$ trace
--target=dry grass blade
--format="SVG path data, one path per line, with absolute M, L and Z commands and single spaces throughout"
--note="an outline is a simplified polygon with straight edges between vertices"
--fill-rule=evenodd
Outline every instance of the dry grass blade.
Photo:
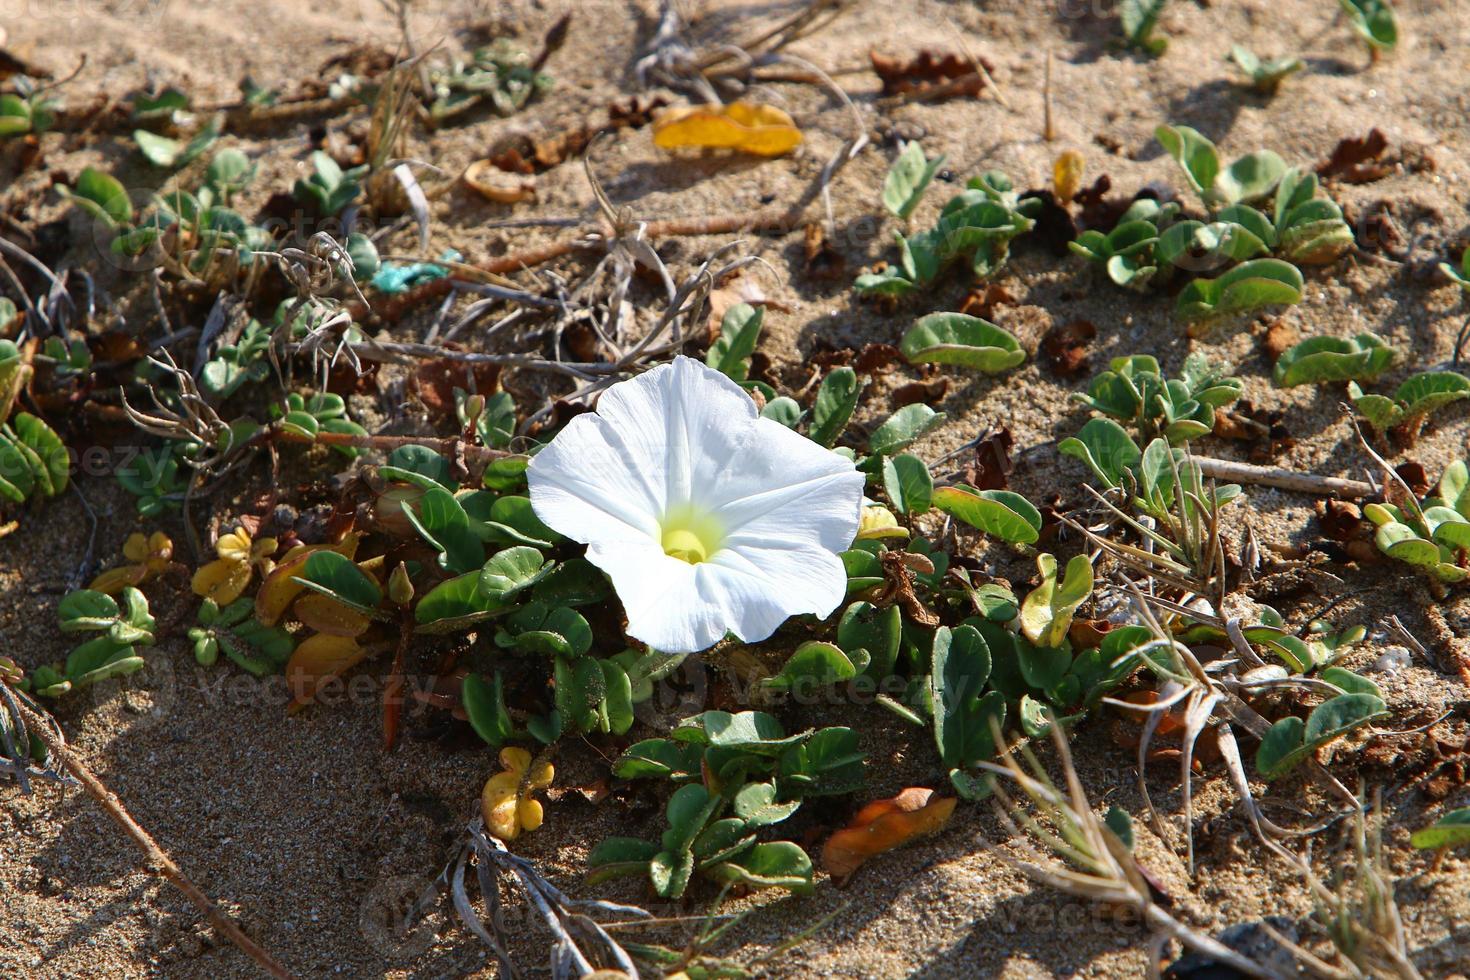
M 1016 843 L 1030 860 L 1018 860 L 992 844 L 990 851 L 1033 880 L 1076 897 L 1134 909 L 1152 930 L 1249 977 L 1274 978 L 1281 976 L 1175 918 L 1152 900 L 1146 880 L 1129 848 L 1095 815 L 1071 760 L 1069 749 L 1058 725 L 1051 726 L 1058 764 L 1065 776 L 1066 792 L 1057 789 L 1035 757 L 1023 750 L 1028 765 L 1026 770 L 1016 761 L 1014 750 L 997 737 L 997 744 L 1003 745 L 999 763 L 981 763 L 985 769 L 1016 784 L 1042 814 L 1041 821 L 1031 816 L 997 787 L 997 815 L 1017 837 Z M 1066 859 L 1066 864 L 1046 856 L 1025 840 L 1018 826 L 1033 828 L 1047 849 Z
M 531 862 L 510 852 L 502 842 L 486 833 L 480 816 L 467 825 L 467 838 L 437 881 L 438 889 L 449 891 L 454 909 L 467 928 L 496 955 L 501 976 L 521 977 L 507 949 L 510 939 L 500 908 L 499 875 L 509 873 L 554 938 L 550 956 L 550 971 L 554 980 L 584 976 L 602 968 L 619 970 L 634 980 L 640 975 L 629 952 L 593 916 L 598 914 L 624 920 L 651 920 L 651 914 L 639 907 L 604 901 L 572 899 L 544 878 Z M 470 858 L 475 860 L 477 882 L 489 917 L 478 914 L 466 890 L 466 874 Z M 411 914 L 421 914 L 427 910 L 423 903 Z

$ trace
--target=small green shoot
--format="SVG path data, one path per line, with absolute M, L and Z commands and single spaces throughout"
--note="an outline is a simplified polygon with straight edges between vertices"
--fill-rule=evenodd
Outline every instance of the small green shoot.
M 1121 0 L 1119 12 L 1125 46 L 1155 57 L 1163 55 L 1169 43 L 1166 38 L 1155 36 L 1154 32 L 1168 0 Z
M 1398 43 L 1398 27 L 1395 12 L 1388 0 L 1339 0 L 1339 5 L 1346 16 L 1352 29 L 1369 49 L 1372 59 L 1376 62 L 1381 54 L 1392 51 Z
M 1313 337 L 1299 343 L 1281 354 L 1273 368 L 1273 379 L 1278 387 L 1287 388 L 1307 384 L 1326 384 L 1344 381 L 1364 381 L 1374 379 L 1393 364 L 1398 352 L 1372 332 L 1365 332 L 1349 338 L 1329 337 Z
M 1348 396 L 1355 408 L 1379 434 L 1393 430 L 1406 445 L 1413 445 L 1429 415 L 1451 404 L 1470 397 L 1470 380 L 1458 373 L 1446 371 L 1426 371 L 1413 375 L 1400 384 L 1391 396 L 1367 394 L 1354 382 L 1349 383 Z
M 922 148 L 916 140 L 905 144 L 888 172 L 882 191 L 882 200 L 886 208 L 897 217 L 907 220 L 919 204 L 932 179 L 946 161 L 944 155 L 931 159 L 926 159 Z
M 1264 95 L 1274 95 L 1281 84 L 1286 78 L 1304 68 L 1304 63 L 1299 57 L 1285 57 L 1263 61 L 1251 50 L 1240 45 L 1233 45 L 1230 58 L 1245 76 L 1256 91 Z

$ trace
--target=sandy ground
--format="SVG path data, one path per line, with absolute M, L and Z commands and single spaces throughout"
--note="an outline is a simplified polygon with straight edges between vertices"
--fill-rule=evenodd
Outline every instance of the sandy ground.
M 1174 2 L 1163 22 L 1171 47 L 1161 60 L 1140 60 L 1108 49 L 1117 25 L 1107 3 L 890 4 L 861 0 L 844 17 L 792 50 L 840 78 L 875 140 L 833 184 L 834 243 L 854 269 L 892 254 L 877 191 L 900 136 L 920 136 L 958 178 L 999 167 L 1023 187 L 1045 186 L 1057 151 L 1073 146 L 1125 196 L 1149 181 L 1179 181 L 1151 132 L 1168 120 L 1198 127 L 1231 156 L 1267 145 L 1302 167 L 1321 161 L 1340 139 L 1380 127 L 1405 164 L 1378 182 L 1332 189 L 1352 215 L 1388 199 L 1405 237 L 1399 261 L 1350 258 L 1308 273 L 1307 300 L 1283 315 L 1304 336 L 1374 330 L 1409 354 L 1387 381 L 1447 360 L 1465 313 L 1459 291 L 1433 272 L 1433 262 L 1466 241 L 1470 18 L 1455 0 L 1400 0 L 1401 49 L 1373 67 L 1327 0 Z M 476 942 L 438 916 L 423 932 L 397 938 L 374 924 L 374 907 L 425 887 L 448 858 L 493 760 L 472 738 L 445 738 L 418 719 L 396 752 L 380 751 L 372 670 L 362 696 L 286 719 L 277 690 L 225 671 L 196 669 L 180 631 L 162 641 L 144 673 L 59 707 L 70 741 L 192 876 L 300 976 L 457 976 L 489 968 Z M 831 914 L 831 923 L 767 967 L 775 976 L 1138 977 L 1146 954 L 1139 929 L 1029 884 L 985 849 L 1001 832 L 985 807 L 962 807 L 945 834 L 875 862 L 843 890 L 826 882 L 808 899 L 762 898 L 740 935 L 747 958 Z M 212 935 L 189 904 L 140 868 L 138 854 L 83 794 L 45 788 L 27 799 L 7 790 L 0 815 L 0 976 L 228 977 L 253 975 L 247 959 Z M 284 1 L 0 3 L 11 51 L 63 75 L 88 56 L 66 95 L 79 103 L 151 80 L 181 85 L 202 101 L 231 99 L 240 76 L 289 89 L 356 44 L 397 45 L 394 19 L 373 1 L 305 6 Z M 1306 472 L 1357 476 L 1363 461 L 1333 390 L 1273 388 L 1255 323 L 1189 341 L 1171 319 L 1169 300 L 1116 290 L 1076 260 L 1022 247 L 998 282 L 1016 299 L 993 314 L 1032 351 L 1050 325 L 1084 317 L 1099 327 L 1091 364 L 1122 353 L 1153 352 L 1172 370 L 1193 349 L 1234 362 L 1257 409 L 1282 411 L 1295 443 L 1274 462 Z M 512 131 L 555 131 L 633 91 L 632 63 L 654 20 L 650 3 L 495 4 L 417 3 L 411 24 L 422 47 L 484 23 L 519 26 L 530 45 L 563 10 L 575 10 L 568 44 L 549 64 L 557 88 L 519 117 L 477 119 L 414 144 L 413 155 L 454 174 Z M 805 148 L 783 160 L 669 159 L 643 130 L 619 133 L 597 162 L 611 198 L 646 219 L 744 210 L 795 198 L 852 127 L 848 113 L 814 88 L 781 85 L 760 94 L 792 111 L 808 136 Z M 1312 907 L 1300 882 L 1262 854 L 1218 771 L 1196 786 L 1198 869 L 1190 880 L 1177 821 L 1167 843 L 1139 824 L 1143 853 L 1187 920 L 1209 930 L 1278 913 L 1299 921 Z M 1010 427 L 1020 463 L 1011 484 L 1035 500 L 1077 500 L 1082 471 L 1053 448 L 1085 418 L 1064 399 L 1077 386 L 1034 359 L 1001 379 L 955 375 L 940 405 L 952 420 L 917 448 L 932 459 L 993 424 Z M 896 339 L 919 312 L 957 307 L 969 284 L 950 277 L 920 304 L 890 312 L 855 303 L 843 281 L 815 282 L 801 274 L 801 232 L 747 242 L 772 268 L 764 288 L 786 308 L 770 314 L 763 346 L 781 380 L 800 388 L 814 350 Z M 53 610 L 87 545 L 86 515 L 71 495 L 21 515 L 22 531 L 0 541 L 0 648 L 30 666 L 65 655 Z M 1406 845 L 1409 832 L 1470 797 L 1457 782 L 1436 793 L 1390 792 L 1385 840 L 1417 963 L 1426 976 L 1450 976 L 1470 961 L 1470 864 L 1452 855 L 1438 873 Z M 590 215 L 591 197 L 578 163 L 541 174 L 536 205 L 491 206 L 456 191 L 435 202 L 433 252 L 452 245 L 473 260 L 544 242 L 549 232 L 483 228 L 503 217 Z M 882 106 L 866 55 L 875 40 L 892 53 L 955 48 L 955 31 L 992 63 L 1010 108 L 990 99 Z M 570 792 L 549 807 L 546 827 L 518 845 L 560 884 L 579 893 L 587 848 L 610 833 L 640 833 L 656 815 L 657 798 L 640 788 L 595 805 Z M 1374 626 L 1393 612 L 1427 640 L 1424 587 L 1398 567 L 1337 567 L 1279 603 L 1296 623 L 1333 598 L 1339 621 Z M 0 186 L 0 206 L 31 227 L 64 215 L 59 198 L 28 184 L 103 159 L 132 186 L 152 179 L 116 138 L 46 137 L 47 170 Z M 1377 678 L 1403 730 L 1455 709 L 1441 735 L 1464 738 L 1464 686 L 1426 662 Z M 868 708 L 869 796 L 941 780 L 930 745 Z M 1095 799 L 1140 812 L 1131 759 L 1099 719 L 1079 734 L 1081 772 Z M 1253 488 L 1231 525 L 1283 546 L 1316 537 L 1312 500 L 1297 494 Z M 303 171 L 312 122 L 221 143 L 268 155 L 242 207 L 248 212 Z M 1231 43 L 1304 57 L 1309 68 L 1268 101 L 1237 88 L 1224 56 Z M 98 554 L 110 556 L 141 522 L 110 478 L 79 481 L 100 519 Z M 1443 412 L 1409 454 L 1433 474 L 1467 450 L 1467 407 Z M 741 36 L 790 8 L 758 3 L 720 5 L 698 21 L 694 37 Z M 1338 764 L 1341 778 L 1395 790 L 1416 772 L 1412 740 L 1401 757 Z M 562 786 L 586 785 L 605 774 L 613 743 L 570 743 L 557 763 Z M 1292 779 L 1265 794 L 1276 819 L 1306 823 L 1329 803 Z M 900 368 L 868 389 L 859 424 L 881 421 L 910 370 Z M 803 807 L 792 832 L 819 834 L 849 816 L 851 800 Z M 686 271 L 726 238 L 664 242 L 664 257 Z M 1040 139 L 1043 70 L 1052 51 L 1057 141 Z M 966 539 L 998 573 L 1023 581 L 1027 563 Z M 259 467 L 212 510 L 220 519 L 265 483 Z M 833 705 L 787 719 L 792 725 L 851 723 L 852 710 Z M 358 409 L 411 431 L 415 410 L 385 401 Z M 1179 812 L 1177 784 L 1160 770 L 1150 784 L 1163 813 Z M 1348 854 L 1335 831 L 1315 845 L 1324 870 Z M 155 589 L 162 616 L 183 615 L 181 589 Z M 1444 607 L 1453 629 L 1470 627 L 1470 604 L 1455 598 Z M 433 310 L 403 320 L 394 336 L 420 338 Z M 914 218 L 922 227 L 948 196 L 939 184 Z M 1365 668 L 1384 646 L 1378 634 L 1348 661 Z M 599 895 L 644 901 L 636 884 L 598 890 Z M 1231 457 L 1239 447 L 1207 438 L 1201 451 Z M 527 964 L 540 963 L 536 932 L 526 926 Z M 141 311 L 131 325 L 154 336 Z

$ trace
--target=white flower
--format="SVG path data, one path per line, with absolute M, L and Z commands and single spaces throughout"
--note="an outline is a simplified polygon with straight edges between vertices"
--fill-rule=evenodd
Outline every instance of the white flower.
M 665 653 L 697 652 L 713 645 L 730 632 L 749 643 L 767 638 L 789 616 L 806 613 L 828 616 L 844 598 L 847 577 L 837 553 L 851 546 L 859 526 L 864 479 L 850 461 L 772 420 L 759 417 L 750 396 L 726 376 L 690 358 L 682 357 L 610 388 L 600 398 L 596 412 L 576 416 L 533 460 L 527 472 L 532 506 L 540 520 L 563 535 L 588 545 L 587 558 L 608 574 L 627 614 L 629 634 Z

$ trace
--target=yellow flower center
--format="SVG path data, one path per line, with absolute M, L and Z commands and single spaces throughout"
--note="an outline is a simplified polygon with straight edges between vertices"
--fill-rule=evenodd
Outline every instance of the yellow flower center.
M 660 522 L 661 532 L 660 542 L 666 554 L 692 564 L 708 561 L 722 547 L 725 535 L 723 526 L 712 515 L 699 511 L 689 505 L 681 505 L 666 512 Z

